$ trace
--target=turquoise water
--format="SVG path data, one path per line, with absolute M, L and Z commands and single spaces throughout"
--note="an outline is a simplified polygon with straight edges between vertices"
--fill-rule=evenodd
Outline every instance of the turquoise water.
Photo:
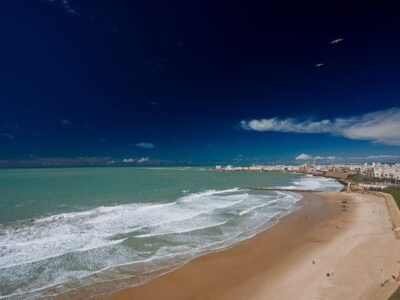
M 243 240 L 272 225 L 281 217 L 296 209 L 301 196 L 293 193 L 251 191 L 248 187 L 267 187 L 280 186 L 303 189 L 338 190 L 341 186 L 333 180 L 293 174 L 252 172 L 219 172 L 196 168 L 71 168 L 67 169 L 22 169 L 0 170 L 0 298 L 8 296 L 21 299 L 36 298 L 100 282 L 111 282 L 124 279 L 127 284 L 138 283 L 207 251 L 223 248 Z

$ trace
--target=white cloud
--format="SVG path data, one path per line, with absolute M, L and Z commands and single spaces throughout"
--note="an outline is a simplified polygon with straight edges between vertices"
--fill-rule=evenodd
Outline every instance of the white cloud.
M 131 158 L 127 158 L 122 160 L 123 163 L 143 163 L 149 161 L 149 158 L 147 157 L 142 157 L 137 159 Z
M 299 155 L 294 159 L 299 160 L 334 160 L 337 158 L 334 156 L 329 156 L 325 157 L 321 156 L 312 156 L 308 154 L 303 153 Z
M 136 161 L 135 159 L 131 158 L 126 158 L 128 159 L 123 159 L 122 162 L 125 163 L 132 163 Z
M 296 157 L 296 160 L 308 160 L 312 159 L 312 156 L 302 153 L 304 154 L 301 154 Z
M 15 139 L 15 136 L 11 134 L 7 133 L 0 133 L 0 137 L 4 137 L 10 139 Z
M 142 142 L 138 143 L 137 142 L 136 146 L 141 148 L 148 149 L 154 149 L 155 147 L 156 146 L 152 143 Z
M 139 159 L 136 161 L 139 163 L 141 163 L 149 161 L 149 158 L 148 157 L 143 157 Z
M 328 133 L 336 136 L 340 136 L 356 140 L 367 140 L 382 144 L 392 145 L 396 145 L 400 146 L 400 108 L 396 107 L 391 109 L 373 112 L 363 115 L 340 118 L 327 119 L 316 121 L 310 119 L 304 120 L 297 118 L 274 118 L 245 121 L 243 120 L 240 124 L 243 129 L 250 131 L 263 131 L 286 132 L 315 134 L 316 133 Z
M 314 121 L 308 120 L 299 122 L 292 118 L 278 119 L 280 118 L 271 118 L 269 119 L 265 119 L 246 121 L 241 121 L 241 127 L 246 130 L 263 131 L 291 132 L 300 133 L 320 133 L 329 132 L 333 124 L 330 120 Z

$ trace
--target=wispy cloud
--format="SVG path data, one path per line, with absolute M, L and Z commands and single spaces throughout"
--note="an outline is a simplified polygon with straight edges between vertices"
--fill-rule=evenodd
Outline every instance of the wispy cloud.
M 152 143 L 144 142 L 139 142 L 141 143 L 137 143 L 136 146 L 137 147 L 147 149 L 154 149 L 155 147 L 156 146 Z
M 2 137 L 10 139 L 15 139 L 15 136 L 11 134 L 7 133 L 0 133 L 0 137 Z
M 72 0 L 42 0 L 42 1 L 55 4 L 61 7 L 69 16 L 80 17 L 86 18 L 90 21 L 96 21 L 102 23 L 112 31 L 115 35 L 119 35 L 119 30 L 111 21 L 106 19 L 101 15 L 96 14 L 93 9 L 88 9 L 87 4 L 85 9 L 76 5 L 78 1 Z M 93 4 L 97 3 L 95 0 Z
M 64 9 L 68 14 L 76 16 L 80 16 L 80 11 L 75 7 L 71 5 L 71 1 L 69 0 L 47 0 L 47 2 L 54 3 L 59 3 Z
M 61 119 L 60 121 L 61 125 L 66 126 L 67 126 L 71 125 L 71 121 L 70 121 L 66 119 Z
M 334 160 L 337 158 L 334 156 L 325 156 L 327 157 L 319 156 L 314 156 L 307 154 L 303 153 L 299 155 L 294 159 L 299 160 Z
M 318 120 L 295 118 L 276 118 L 256 119 L 247 121 L 243 120 L 240 124 L 241 128 L 250 131 L 257 131 L 264 132 L 268 131 L 279 132 L 306 133 L 308 134 L 327 133 L 334 135 L 356 140 L 367 140 L 382 144 L 400 146 L 400 108 L 396 107 L 395 108 L 368 113 L 363 115 L 340 118 Z
M 331 41 L 330 44 L 337 44 L 343 41 L 345 39 L 343 38 L 338 38 L 336 39 Z

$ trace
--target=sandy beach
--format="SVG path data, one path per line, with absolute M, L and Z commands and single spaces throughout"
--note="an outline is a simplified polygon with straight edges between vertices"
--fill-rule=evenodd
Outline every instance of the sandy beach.
M 400 283 L 391 276 L 398 277 L 400 268 L 400 241 L 396 239 L 386 204 L 384 199 L 376 196 L 356 193 L 306 193 L 303 202 L 303 207 L 296 212 L 282 219 L 277 225 L 247 241 L 228 249 L 203 256 L 193 260 L 180 268 L 157 278 L 143 285 L 125 289 L 103 299 L 119 300 L 126 299 L 284 299 L 387 299 Z M 381 287 L 382 281 L 386 284 Z

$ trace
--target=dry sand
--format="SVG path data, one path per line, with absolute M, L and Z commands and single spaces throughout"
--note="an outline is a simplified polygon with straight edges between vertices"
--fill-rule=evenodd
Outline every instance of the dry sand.
M 394 235 L 385 200 L 376 196 L 354 193 L 310 193 L 305 195 L 303 208 L 281 220 L 279 224 L 249 240 L 231 248 L 195 259 L 178 269 L 142 285 L 122 290 L 108 297 L 113 300 L 154 299 L 172 300 L 185 299 L 244 299 L 248 300 L 271 299 L 386 299 L 400 283 L 391 278 L 399 275 L 400 265 L 400 242 Z M 381 287 L 382 277 L 386 284 Z

